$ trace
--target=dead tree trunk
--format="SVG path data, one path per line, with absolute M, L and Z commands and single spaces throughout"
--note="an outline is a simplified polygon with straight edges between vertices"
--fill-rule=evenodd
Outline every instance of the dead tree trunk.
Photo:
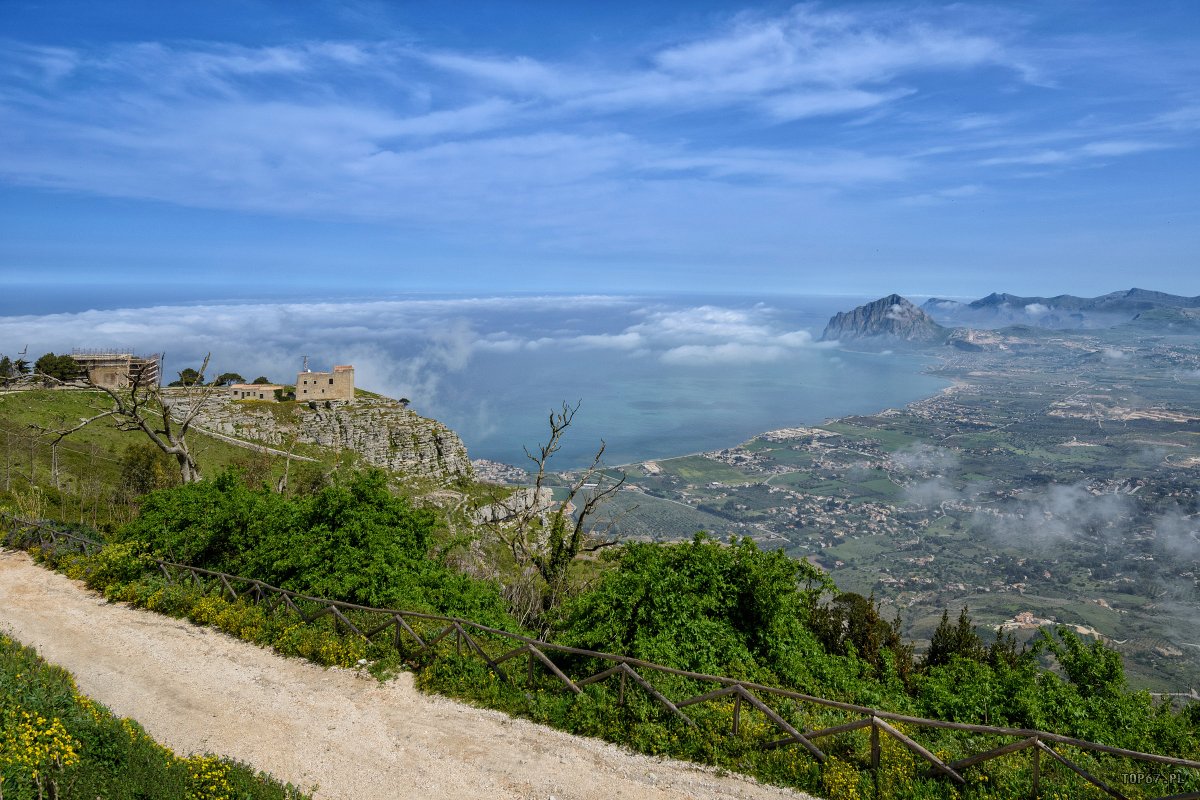
M 128 388 L 114 388 L 94 383 L 89 384 L 106 394 L 112 402 L 112 407 L 99 413 L 68 430 L 57 431 L 56 444 L 70 434 L 100 419 L 111 418 L 118 429 L 128 431 L 141 431 L 163 452 L 176 460 L 183 483 L 197 482 L 202 479 L 201 470 L 191 450 L 188 435 L 191 425 L 214 395 L 216 387 L 204 386 L 204 377 L 210 358 L 210 353 L 204 357 L 195 382 L 176 397 L 166 394 L 160 386 L 144 383 L 145 370 L 130 376 L 131 382 Z

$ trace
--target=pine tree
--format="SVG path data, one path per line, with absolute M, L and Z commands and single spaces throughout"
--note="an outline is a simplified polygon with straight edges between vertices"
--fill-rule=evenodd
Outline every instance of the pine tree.
M 961 610 L 956 624 L 951 624 L 947 610 L 944 610 L 941 620 L 931 639 L 930 647 L 923 662 L 923 667 L 927 670 L 934 667 L 950 663 L 955 655 L 977 661 L 982 661 L 986 653 L 982 640 L 978 635 L 969 616 L 967 606 Z

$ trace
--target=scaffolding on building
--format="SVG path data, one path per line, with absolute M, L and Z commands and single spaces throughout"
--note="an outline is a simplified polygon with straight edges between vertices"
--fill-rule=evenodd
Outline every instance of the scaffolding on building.
M 160 380 L 162 354 L 136 355 L 131 348 L 73 348 L 71 358 L 86 371 L 90 383 L 118 388 L 127 387 L 131 385 L 146 386 L 157 386 Z

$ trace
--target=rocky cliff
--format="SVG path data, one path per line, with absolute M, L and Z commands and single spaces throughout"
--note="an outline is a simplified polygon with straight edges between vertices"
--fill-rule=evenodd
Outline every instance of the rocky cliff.
M 294 441 L 320 445 L 333 450 L 350 450 L 359 454 L 366 463 L 408 475 L 443 480 L 473 473 L 465 447 L 459 437 L 442 423 L 421 416 L 388 398 L 360 398 L 352 402 L 274 404 L 231 400 L 220 398 L 208 406 L 197 422 L 201 426 L 224 434 L 285 449 Z
M 902 343 L 932 344 L 945 342 L 949 331 L 934 321 L 932 317 L 906 299 L 895 293 L 849 311 L 836 314 L 829 322 L 821 337 L 823 341 L 874 340 L 884 344 Z

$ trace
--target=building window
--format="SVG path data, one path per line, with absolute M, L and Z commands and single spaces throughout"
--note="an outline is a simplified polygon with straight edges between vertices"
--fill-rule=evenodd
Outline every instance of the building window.
M 334 380 L 335 379 L 331 378 L 329 380 L 329 385 L 333 385 L 334 384 Z

